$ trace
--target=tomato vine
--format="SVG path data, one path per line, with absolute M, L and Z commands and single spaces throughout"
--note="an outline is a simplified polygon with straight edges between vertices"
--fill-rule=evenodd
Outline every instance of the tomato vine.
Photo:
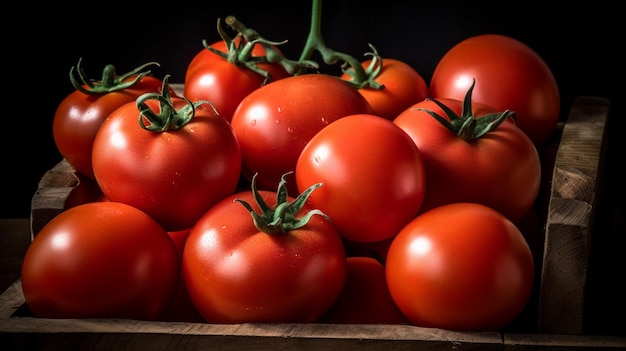
M 229 52 L 225 53 L 211 47 L 205 39 L 202 44 L 209 50 L 223 57 L 233 64 L 243 66 L 265 77 L 266 82 L 271 79 L 269 73 L 258 66 L 259 63 L 278 63 L 291 75 L 300 75 L 319 69 L 319 64 L 311 59 L 312 55 L 317 51 L 326 65 L 332 65 L 342 63 L 342 72 L 349 72 L 350 79 L 341 79 L 358 88 L 370 87 L 376 89 L 383 89 L 384 85 L 374 81 L 381 69 L 376 69 L 376 65 L 382 64 L 382 60 L 371 43 L 372 52 L 364 54 L 373 56 L 376 64 L 370 69 L 365 69 L 356 58 L 346 53 L 334 50 L 327 46 L 321 32 L 322 0 L 313 0 L 312 4 L 311 21 L 307 39 L 299 58 L 295 61 L 286 57 L 275 47 L 286 43 L 286 41 L 278 42 L 268 40 L 263 37 L 255 30 L 247 27 L 234 16 L 228 16 L 225 20 L 226 24 L 237 32 L 235 38 L 230 38 L 221 26 L 221 20 L 218 18 L 218 33 L 225 42 Z M 253 45 L 262 45 L 266 52 L 265 56 L 251 56 Z

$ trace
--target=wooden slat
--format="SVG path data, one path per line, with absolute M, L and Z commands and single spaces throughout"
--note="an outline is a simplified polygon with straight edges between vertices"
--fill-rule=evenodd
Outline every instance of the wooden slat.
M 255 323 L 237 324 L 219 324 L 164 322 L 154 322 L 119 319 L 51 319 L 20 316 L 19 308 L 25 303 L 20 284 L 17 280 L 0 298 L 0 337 L 7 339 L 1 345 L 25 346 L 53 342 L 62 349 L 109 350 L 113 344 L 122 343 L 130 350 L 159 349 L 192 350 L 203 348 L 208 349 L 218 344 L 220 350 L 254 350 L 258 349 L 285 350 L 379 350 L 383 348 L 387 350 L 479 350 L 483 351 L 502 350 L 502 334 L 495 332 L 460 332 L 431 328 L 422 328 L 408 325 L 328 324 Z
M 571 110 L 562 133 L 553 171 L 551 193 L 547 216 L 538 313 L 538 330 L 543 333 L 583 334 L 585 290 L 588 275 L 589 251 L 592 236 L 598 189 L 602 176 L 605 141 L 605 128 L 609 111 L 609 100 L 595 97 L 578 97 Z

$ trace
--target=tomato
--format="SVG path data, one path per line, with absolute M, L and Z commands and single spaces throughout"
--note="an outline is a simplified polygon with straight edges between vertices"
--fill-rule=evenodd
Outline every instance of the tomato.
M 90 92 L 89 94 L 77 89 L 64 98 L 56 109 L 53 121 L 53 135 L 55 144 L 59 152 L 76 171 L 94 180 L 92 165 L 92 147 L 96 132 L 106 117 L 116 108 L 126 103 L 134 101 L 139 95 L 149 92 L 158 92 L 162 85 L 162 80 L 145 74 L 150 71 L 140 72 L 147 64 L 136 69 L 129 73 L 119 76 L 112 65 L 105 66 L 102 81 L 98 82 L 89 82 L 92 86 L 83 83 L 82 89 Z M 80 60 L 77 69 L 80 74 L 83 74 Z M 130 82 L 139 78 L 137 82 L 131 86 Z M 84 81 L 89 79 L 83 76 Z
M 379 261 L 384 264 L 389 246 L 393 240 L 394 236 L 383 240 L 371 242 L 354 241 L 352 240 L 344 239 L 344 245 L 348 257 L 357 257 L 362 256 L 371 257 Z
M 243 64 L 237 61 L 233 62 L 205 48 L 194 57 L 187 67 L 183 95 L 193 101 L 200 100 L 209 100 L 214 104 L 218 111 L 227 121 L 231 121 L 235 110 L 243 98 L 266 83 L 266 77 L 248 68 Z M 257 67 L 267 72 L 271 76 L 270 82 L 290 76 L 284 68 L 278 63 L 258 63 Z M 230 50 L 224 41 L 219 41 L 210 45 L 215 49 L 226 53 Z M 265 55 L 265 49 L 260 45 L 255 45 L 251 52 L 253 56 L 261 56 Z
M 172 111 L 162 100 L 168 100 L 165 96 L 152 94 L 143 96 L 143 102 L 137 102 L 142 105 L 141 122 L 150 116 L 158 122 L 152 125 L 164 128 L 155 130 L 144 129 L 139 122 L 140 114 L 136 103 L 128 103 L 115 110 L 102 124 L 95 138 L 93 148 L 93 167 L 96 180 L 106 198 L 110 200 L 129 204 L 149 214 L 169 231 L 175 231 L 190 228 L 201 215 L 213 204 L 234 192 L 241 174 L 241 154 L 236 137 L 229 123 L 218 115 L 210 105 L 202 101 L 195 102 L 193 110 L 187 100 L 171 96 Z
M 235 194 L 221 201 L 209 209 L 192 228 L 183 252 L 182 272 L 190 298 L 202 316 L 210 323 L 285 322 L 305 323 L 317 320 L 328 310 L 340 294 L 346 275 L 346 257 L 341 238 L 332 224 L 327 218 L 306 204 L 306 197 L 291 198 L 287 195 L 286 188 L 283 183 L 279 191 L 249 190 Z M 250 212 L 258 213 L 254 219 Z M 242 206 L 242 201 L 251 207 Z
M 324 127 L 345 116 L 360 113 L 372 113 L 371 108 L 363 96 L 353 87 L 336 77 L 322 74 L 304 74 L 275 81 L 256 90 L 247 96 L 241 103 L 233 116 L 231 123 L 240 143 L 242 156 L 242 173 L 248 180 L 258 172 L 257 182 L 260 189 L 271 190 L 276 189 L 278 181 L 283 174 L 294 171 L 299 154 L 312 137 Z M 296 194 L 295 183 L 290 176 L 289 190 L 292 195 Z
M 173 300 L 165 314 L 162 320 L 171 321 L 194 322 L 202 322 L 204 321 L 191 301 L 182 274 L 180 274 L 180 278 L 177 287 Z M 190 229 L 185 229 L 183 230 L 167 232 L 174 243 L 177 250 L 179 261 L 181 264 L 184 247 L 187 239 L 190 233 Z
M 35 236 L 24 257 L 21 278 L 25 301 L 34 316 L 42 318 L 125 318 L 145 320 L 156 320 L 161 318 L 173 296 L 179 277 L 179 264 L 176 249 L 166 232 L 159 224 L 146 214 L 131 206 L 114 202 L 92 202 L 73 207 L 57 215 Z
M 468 137 L 469 141 L 459 135 L 460 131 L 452 132 L 431 115 L 425 109 L 439 114 L 443 119 L 450 120 L 449 116 L 443 116 L 443 110 L 433 100 L 426 100 L 414 105 L 398 116 L 393 122 L 407 133 L 415 143 L 422 154 L 426 172 L 427 186 L 422 206 L 422 212 L 445 204 L 459 202 L 475 202 L 489 206 L 499 211 L 514 222 L 529 211 L 537 197 L 541 181 L 541 164 L 537 150 L 527 135 L 509 118 L 503 121 L 492 130 L 479 137 Z M 489 122 L 496 112 L 494 108 L 478 103 L 470 104 L 470 109 L 463 110 L 464 101 L 453 99 L 436 99 L 441 103 L 448 107 L 459 117 Z M 466 100 L 471 98 L 471 89 Z
M 533 284 L 534 272 L 534 261 L 528 245 L 518 228 L 508 219 L 489 207 L 472 203 L 454 203 L 436 208 L 421 214 L 404 227 L 394 239 L 389 249 L 386 264 L 386 279 L 391 296 L 404 315 L 417 326 L 464 331 L 497 331 L 509 325 L 521 312 L 529 299 Z
M 362 62 L 362 66 L 367 70 L 372 64 L 380 70 L 375 76 L 375 81 L 385 87 L 380 89 L 367 86 L 359 89 L 359 92 L 364 96 L 371 106 L 374 114 L 392 120 L 400 113 L 414 104 L 423 100 L 429 96 L 428 85 L 422 76 L 410 65 L 400 60 L 389 58 L 385 58 L 380 60 L 372 59 Z M 341 76 L 342 79 L 350 80 L 350 73 L 344 72 Z
M 390 294 L 387 285 L 385 275 L 385 269 L 382 263 L 371 257 L 355 257 L 347 257 L 347 276 L 342 292 L 333 306 L 319 321 L 323 323 L 354 324 L 411 324 L 397 307 Z
M 303 149 L 296 165 L 296 181 L 299 192 L 316 183 L 321 183 L 325 185 L 309 196 L 309 203 L 327 214 L 345 239 L 363 242 L 371 242 L 384 240 L 393 236 L 420 211 L 426 184 L 425 171 L 421 154 L 411 138 L 400 128 L 391 121 L 373 114 L 357 114 L 344 117 L 330 124 L 318 132 Z
M 544 60 L 529 46 L 511 37 L 494 34 L 485 34 L 468 38 L 458 43 L 445 53 L 434 69 L 430 84 L 430 93 L 432 98 L 449 98 L 461 100 L 475 78 L 474 101 L 486 104 L 500 111 L 511 110 L 517 114 L 518 125 L 530 138 L 537 147 L 544 144 L 557 127 L 560 111 L 560 94 L 556 80 L 551 70 Z

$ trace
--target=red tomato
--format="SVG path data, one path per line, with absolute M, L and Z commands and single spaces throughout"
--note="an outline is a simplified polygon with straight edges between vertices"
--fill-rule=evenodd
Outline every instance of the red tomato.
M 28 249 L 24 258 L 21 278 L 25 301 L 34 316 L 44 318 L 125 318 L 145 320 L 156 320 L 161 318 L 173 296 L 179 277 L 179 264 L 176 249 L 166 232 L 157 222 L 141 211 L 125 204 L 113 202 L 92 202 L 68 209 L 52 219 L 35 237 Z
M 511 119 L 507 119 L 491 131 L 480 137 L 467 140 L 446 128 L 424 109 L 432 111 L 446 119 L 442 109 L 431 100 L 425 100 L 406 110 L 395 119 L 394 123 L 406 132 L 413 140 L 422 154 L 425 166 L 427 183 L 422 209 L 424 211 L 446 204 L 457 202 L 475 202 L 489 206 L 499 211 L 514 221 L 526 214 L 530 209 L 538 195 L 541 179 L 541 165 L 538 153 L 532 142 Z M 463 101 L 451 99 L 437 99 L 458 115 L 471 114 L 466 116 L 478 120 L 497 111 L 493 108 L 477 103 L 472 104 L 471 112 L 463 111 Z
M 388 249 L 394 237 L 391 237 L 380 241 L 368 242 L 363 242 L 344 239 L 344 246 L 348 257 L 357 257 L 362 256 L 371 257 L 379 261 L 384 264 L 386 257 Z
M 397 307 L 390 294 L 387 285 L 385 275 L 385 266 L 375 259 L 370 257 L 355 257 L 347 257 L 347 276 L 342 292 L 333 306 L 319 321 L 323 323 L 354 324 L 411 324 Z
M 212 102 L 220 113 L 227 121 L 231 121 L 235 110 L 243 98 L 266 83 L 266 78 L 260 74 L 249 69 L 239 62 L 231 62 L 227 59 L 205 48 L 194 57 L 187 67 L 184 85 L 184 96 L 193 101 L 202 100 L 207 100 Z M 268 72 L 271 78 L 269 81 L 275 81 L 290 76 L 284 68 L 278 63 L 258 63 L 257 67 Z M 222 52 L 229 52 L 224 41 L 217 41 L 210 46 Z M 265 55 L 265 49 L 260 45 L 255 45 L 251 52 L 252 56 L 261 56 Z
M 165 314 L 163 320 L 170 321 L 195 322 L 204 322 L 204 319 L 200 315 L 190 299 L 182 274 L 181 274 L 173 300 Z M 179 262 L 182 262 L 182 257 L 185 244 L 190 233 L 190 229 L 177 231 L 167 232 L 174 243 L 179 257 Z
M 386 265 L 386 277 L 391 296 L 405 316 L 417 326 L 430 327 L 464 331 L 497 331 L 507 326 L 521 313 L 530 297 L 534 275 L 534 261 L 530 250 L 520 231 L 514 224 L 496 211 L 483 205 L 468 203 L 456 203 L 442 206 L 421 214 L 400 231 L 389 248 Z
M 160 91 L 162 84 L 160 79 L 150 76 L 144 76 L 136 83 L 125 88 L 123 84 L 127 83 L 137 78 L 138 74 L 117 76 L 113 66 L 109 65 L 104 69 L 102 82 L 92 83 L 98 88 L 91 88 L 85 84 L 84 88 L 95 93 L 87 94 L 79 90 L 75 90 L 62 100 L 55 113 L 53 121 L 53 135 L 56 147 L 60 153 L 76 171 L 90 178 L 94 179 L 92 167 L 92 147 L 96 132 L 104 120 L 112 111 L 120 106 L 129 102 L 134 102 L 137 97 L 145 93 Z M 80 62 L 77 69 L 81 71 Z
M 441 58 L 434 70 L 430 84 L 430 93 L 432 98 L 448 98 L 462 100 L 475 78 L 474 101 L 486 104 L 500 111 L 511 110 L 517 114 L 518 125 L 537 146 L 544 144 L 556 128 L 560 112 L 560 94 L 554 75 L 544 60 L 526 44 L 507 36 L 494 34 L 484 34 L 465 39 L 454 46 Z
M 331 223 L 324 216 L 314 215 L 300 227 L 287 229 L 279 225 L 280 230 L 270 233 L 261 230 L 255 226 L 250 210 L 237 201 L 245 201 L 255 213 L 261 210 L 251 190 L 232 195 L 210 208 L 192 229 L 183 253 L 182 272 L 191 299 L 202 316 L 210 323 L 285 322 L 305 323 L 315 321 L 327 311 L 340 294 L 346 275 L 346 257 L 341 238 Z M 294 199 L 287 196 L 285 188 L 280 193 L 260 190 L 259 195 L 268 210 L 259 220 L 267 225 L 270 220 L 281 218 L 274 223 L 293 224 L 295 217 L 299 220 L 313 209 L 303 201 L 297 200 L 303 214 L 297 214 L 300 210 L 290 205 L 288 210 L 284 207 L 285 201 L 279 201 L 282 211 L 273 212 L 279 197 L 293 203 Z
M 405 132 L 391 121 L 375 115 L 367 114 L 358 114 L 344 117 L 330 124 L 318 132 L 303 149 L 296 165 L 296 179 L 298 190 L 302 191 L 316 183 L 321 183 L 325 185 L 311 194 L 308 200 L 311 205 L 318 208 L 330 217 L 342 236 L 349 240 L 365 242 L 381 241 L 393 236 L 420 211 L 426 185 L 425 170 L 420 152 L 411 139 Z
M 93 168 L 96 179 L 104 195 L 110 200 L 129 204 L 142 210 L 152 216 L 170 232 L 190 228 L 201 215 L 213 204 L 234 192 L 240 177 L 241 167 L 241 155 L 236 137 L 229 123 L 218 115 L 208 104 L 200 104 L 195 107 L 195 116 L 177 127 L 160 131 L 143 129 L 138 121 L 139 111 L 135 102 L 126 104 L 112 112 L 103 123 L 96 136 L 93 147 Z M 176 116 L 162 115 L 174 119 L 163 122 L 165 127 L 175 123 L 178 118 L 187 116 L 182 109 L 191 107 L 187 101 L 173 96 L 171 103 L 176 111 Z M 162 108 L 156 99 L 147 99 L 144 107 L 153 112 Z M 148 112 L 142 111 L 142 119 Z
M 403 111 L 414 104 L 423 100 L 429 96 L 428 86 L 424 79 L 413 67 L 402 61 L 390 58 L 384 58 L 379 73 L 375 76 L 375 81 L 385 87 L 382 89 L 377 89 L 370 87 L 359 88 L 359 92 L 364 96 L 371 106 L 374 114 L 392 120 Z M 372 60 L 367 60 L 362 62 L 362 66 L 367 69 L 372 64 Z M 340 78 L 348 80 L 351 79 L 349 73 L 343 73 Z M 380 66 L 379 60 L 376 65 Z
M 257 182 L 260 189 L 273 190 L 277 188 L 278 180 L 283 174 L 294 171 L 299 154 L 312 137 L 325 126 L 344 116 L 360 113 L 372 113 L 371 108 L 363 96 L 353 87 L 336 77 L 322 74 L 306 74 L 286 78 L 268 84 L 254 91 L 243 100 L 234 115 L 231 123 L 240 143 L 242 155 L 243 175 L 248 179 L 258 172 Z M 291 194 L 295 195 L 296 191 L 295 182 L 289 182 L 288 186 Z M 292 175 L 288 179 L 293 180 Z

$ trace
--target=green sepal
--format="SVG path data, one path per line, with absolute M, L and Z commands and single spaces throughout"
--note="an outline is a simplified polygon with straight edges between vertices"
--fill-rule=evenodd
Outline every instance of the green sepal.
M 150 70 L 144 70 L 153 65 L 159 66 L 158 62 L 150 62 L 142 65 L 129 72 L 121 75 L 117 75 L 115 67 L 111 64 L 106 65 L 103 70 L 101 80 L 99 81 L 89 78 L 81 65 L 82 63 L 82 58 L 80 58 L 76 66 L 72 66 L 69 73 L 69 78 L 72 85 L 79 91 L 88 95 L 99 95 L 130 88 L 138 82 L 144 77 L 152 73 Z M 136 76 L 133 80 L 126 81 L 129 77 Z
M 448 118 L 442 116 L 431 110 L 422 108 L 416 109 L 426 112 L 434 118 L 441 124 L 450 131 L 461 138 L 467 141 L 478 139 L 487 133 L 496 129 L 506 118 L 511 118 L 516 122 L 516 116 L 514 112 L 508 110 L 501 112 L 484 115 L 477 118 L 473 116 L 472 107 L 472 94 L 475 84 L 474 79 L 464 98 L 462 108 L 461 117 L 446 105 L 436 99 L 431 98 L 425 99 L 431 101 L 441 108 Z
M 260 209 L 260 213 L 255 212 L 251 205 L 245 201 L 240 199 L 234 199 L 240 203 L 249 211 L 258 230 L 270 234 L 283 234 L 302 227 L 306 225 L 314 215 L 320 215 L 330 222 L 331 218 L 318 209 L 313 209 L 300 218 L 295 217 L 305 205 L 308 198 L 313 191 L 321 186 L 323 183 L 316 183 L 301 193 L 291 202 L 288 201 L 288 194 L 286 184 L 286 176 L 294 172 L 288 172 L 283 175 L 277 189 L 277 200 L 275 208 L 271 208 L 263 199 L 256 186 L 256 178 L 257 174 L 254 174 L 251 183 L 251 188 L 255 201 Z
M 215 107 L 210 101 L 204 100 L 193 102 L 186 98 L 187 104 L 178 110 L 174 107 L 170 91 L 169 82 L 169 75 L 166 75 L 163 80 L 161 93 L 146 93 L 140 96 L 136 100 L 136 105 L 139 111 L 139 124 L 143 129 L 155 132 L 161 132 L 178 129 L 190 122 L 195 115 L 196 108 L 201 105 L 206 104 L 212 107 L 216 115 L 219 115 Z M 158 113 L 152 110 L 145 102 L 149 100 L 158 100 L 160 109 Z

